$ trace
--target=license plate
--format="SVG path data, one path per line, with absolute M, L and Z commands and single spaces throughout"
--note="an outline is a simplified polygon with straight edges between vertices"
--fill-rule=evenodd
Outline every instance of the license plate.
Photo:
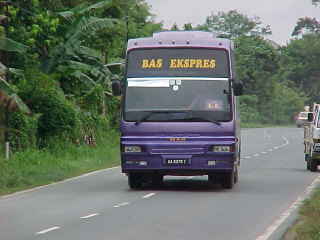
M 166 159 L 165 162 L 168 165 L 180 166 L 189 165 L 189 160 L 187 159 Z

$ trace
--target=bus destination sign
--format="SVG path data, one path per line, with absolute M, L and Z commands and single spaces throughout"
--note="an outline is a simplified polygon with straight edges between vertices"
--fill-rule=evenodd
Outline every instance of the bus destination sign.
M 193 76 L 204 77 L 229 77 L 229 65 L 227 52 L 223 50 L 195 48 L 189 49 L 182 49 L 178 48 L 166 49 L 161 48 L 159 49 L 140 49 L 129 52 L 128 57 L 128 65 L 127 74 L 129 78 L 136 77 L 189 77 Z

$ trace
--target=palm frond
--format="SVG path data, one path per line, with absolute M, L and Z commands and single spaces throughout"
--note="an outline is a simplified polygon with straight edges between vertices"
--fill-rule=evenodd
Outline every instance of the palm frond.
M 111 0 L 102 0 L 102 1 L 92 4 L 86 3 L 80 4 L 72 9 L 67 11 L 59 12 L 58 15 L 59 15 L 66 19 L 69 19 L 77 15 L 81 15 L 86 13 L 92 10 L 100 9 L 109 7 L 113 4 Z
M 105 82 L 110 80 L 111 76 L 109 71 L 106 71 L 105 67 L 101 68 L 101 66 L 99 65 L 91 65 L 81 62 L 71 60 L 67 62 L 66 63 L 70 69 L 74 70 L 74 71 L 71 75 L 83 81 L 88 81 L 85 83 L 90 83 L 94 85 L 101 84 L 105 83 Z
M 24 76 L 24 71 L 20 69 L 12 68 L 8 68 L 8 72 L 10 73 L 24 78 L 25 74 Z
M 102 57 L 102 56 L 101 52 L 94 49 L 83 46 L 80 46 L 79 50 L 78 48 L 78 53 L 82 55 L 87 56 L 93 57 L 99 59 L 103 58 Z
M 30 109 L 28 107 L 18 95 L 16 89 L 5 80 L 4 78 L 0 77 L 0 95 L 3 102 L 0 101 L 0 106 L 5 102 L 9 102 L 14 104 L 18 110 L 24 113 L 29 114 L 31 113 Z
M 31 112 L 29 108 L 17 94 L 13 94 L 10 96 L 11 100 L 11 101 L 15 102 L 15 103 L 20 111 L 27 114 L 30 114 Z
M 28 47 L 29 46 L 24 45 L 9 38 L 2 36 L 0 36 L 0 50 L 12 52 L 25 53 L 27 51 Z
M 108 27 L 112 27 L 117 21 L 117 20 L 109 18 L 104 18 L 90 17 L 82 16 L 77 19 L 69 28 L 70 29 L 66 34 L 66 41 L 57 46 L 52 52 L 51 57 L 48 62 L 44 66 L 44 72 L 49 73 L 60 63 L 71 58 L 76 58 L 80 51 L 84 52 L 85 48 L 82 48 L 82 37 L 90 35 L 95 33 L 95 32 Z M 88 49 L 86 49 L 88 54 Z
M 97 84 L 91 77 L 84 73 L 80 71 L 75 71 L 69 75 L 75 77 L 88 86 L 93 87 L 91 86 L 95 87 Z
M 0 91 L 2 91 L 7 95 L 9 96 L 11 94 L 15 93 L 15 92 L 10 85 L 4 78 L 0 77 Z
M 71 31 L 69 31 L 66 35 L 68 39 L 73 40 L 78 39 L 83 36 L 93 35 L 95 33 L 100 30 L 113 27 L 118 21 L 117 19 L 109 18 L 105 18 L 91 17 L 83 16 L 73 23 L 72 25 Z

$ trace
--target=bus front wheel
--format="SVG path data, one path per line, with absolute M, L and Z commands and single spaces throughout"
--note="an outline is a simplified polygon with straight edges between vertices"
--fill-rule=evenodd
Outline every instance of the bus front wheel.
M 129 173 L 128 176 L 128 184 L 131 189 L 139 189 L 143 187 L 144 183 L 144 176 L 142 174 L 136 173 Z
M 230 171 L 232 172 L 224 173 L 223 176 L 222 181 L 221 183 L 222 187 L 228 189 L 232 189 L 235 183 L 236 178 L 236 174 L 235 172 L 237 171 Z
M 312 172 L 316 172 L 317 170 L 318 163 L 316 159 L 313 159 L 312 157 L 309 159 L 310 163 L 309 161 L 310 166 L 309 164 L 310 170 Z

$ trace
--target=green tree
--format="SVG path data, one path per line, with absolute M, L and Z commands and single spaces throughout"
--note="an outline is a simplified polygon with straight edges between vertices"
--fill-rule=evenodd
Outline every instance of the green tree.
M 251 18 L 245 15 L 240 13 L 236 10 L 232 10 L 228 12 L 219 12 L 216 14 L 212 13 L 211 15 L 206 18 L 205 24 L 198 26 L 198 29 L 203 30 L 214 32 L 218 34 L 219 36 L 229 38 L 235 39 L 236 38 L 244 35 L 249 36 L 258 36 L 267 35 L 272 33 L 269 25 L 263 27 L 262 23 L 258 17 Z
M 311 102 L 315 101 L 316 102 L 320 101 L 319 93 L 320 89 L 320 61 L 319 63 L 320 55 L 320 38 L 319 34 L 308 34 L 299 39 L 293 40 L 287 47 L 283 49 L 282 68 L 283 74 L 285 74 L 287 79 L 292 82 L 295 87 L 299 89 L 299 91 L 304 92 Z
M 275 80 L 273 77 L 277 72 L 279 68 L 280 53 L 262 38 L 258 36 L 242 36 L 236 40 L 236 45 L 239 47 L 236 49 L 237 71 L 238 77 L 244 84 L 245 94 L 252 95 L 257 97 L 257 103 L 256 107 L 257 111 L 261 113 L 266 121 L 272 119 L 272 99 L 274 95 Z
M 175 23 L 174 23 L 171 28 L 170 30 L 173 31 L 179 31 L 180 30 L 177 24 Z
M 297 36 L 309 33 L 320 33 L 320 25 L 319 21 L 315 18 L 306 17 L 304 18 L 300 18 L 298 21 L 296 26 L 293 31 L 292 36 Z
M 193 27 L 191 23 L 187 23 L 186 25 L 185 23 L 183 27 L 185 31 L 189 31 L 193 30 Z
M 312 2 L 314 5 L 318 5 L 320 2 L 320 0 L 312 0 Z

